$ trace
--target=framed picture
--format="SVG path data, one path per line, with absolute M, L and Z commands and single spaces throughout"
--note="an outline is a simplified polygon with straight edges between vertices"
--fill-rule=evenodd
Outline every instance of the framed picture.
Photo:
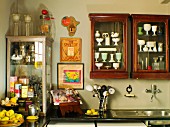
M 58 63 L 57 66 L 57 85 L 58 89 L 63 89 L 67 88 L 76 89 L 84 89 L 84 64 L 82 63 Z
M 82 39 L 80 38 L 60 38 L 60 62 L 81 62 L 82 56 Z

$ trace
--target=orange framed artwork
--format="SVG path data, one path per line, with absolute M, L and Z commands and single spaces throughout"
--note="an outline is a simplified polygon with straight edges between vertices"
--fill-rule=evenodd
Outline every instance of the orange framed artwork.
M 80 38 L 60 38 L 60 62 L 81 62 L 82 56 L 82 39 Z

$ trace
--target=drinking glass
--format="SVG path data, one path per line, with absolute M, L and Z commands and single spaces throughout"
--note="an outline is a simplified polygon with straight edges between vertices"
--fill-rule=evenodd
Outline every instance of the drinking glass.
M 147 37 L 149 34 L 148 32 L 151 30 L 151 24 L 144 24 L 144 29 L 146 32 Z
M 95 62 L 98 62 L 99 55 L 100 53 L 99 52 L 95 52 Z
M 140 48 L 139 51 L 140 52 L 142 52 L 142 45 L 146 44 L 145 43 L 145 40 L 138 40 L 138 44 Z
M 143 35 L 142 29 L 144 28 L 142 27 L 138 27 L 138 35 Z
M 153 35 L 151 36 L 156 36 L 157 26 L 155 25 L 153 25 L 152 28 Z
M 116 56 L 117 62 L 120 62 L 121 58 L 121 54 L 123 53 L 116 53 Z
M 107 57 L 107 53 L 101 53 L 101 55 L 104 63 L 105 62 L 106 62 Z

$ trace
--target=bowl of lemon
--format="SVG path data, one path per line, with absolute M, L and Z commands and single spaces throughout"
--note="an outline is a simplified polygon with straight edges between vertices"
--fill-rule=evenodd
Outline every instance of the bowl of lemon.
M 21 125 L 24 121 L 24 119 L 22 115 L 23 114 L 19 114 L 17 113 L 13 110 L 12 109 L 8 110 L 2 109 L 4 110 L 0 111 L 0 127 L 9 126 L 17 126 Z
M 97 111 L 94 109 L 88 109 L 85 114 L 88 116 L 98 116 L 99 115 L 98 111 Z

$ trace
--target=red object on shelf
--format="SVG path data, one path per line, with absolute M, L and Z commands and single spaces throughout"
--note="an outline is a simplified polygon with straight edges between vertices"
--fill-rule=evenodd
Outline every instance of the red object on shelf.
M 42 13 L 43 15 L 47 15 L 48 13 L 48 11 L 44 9 L 43 8 Z

